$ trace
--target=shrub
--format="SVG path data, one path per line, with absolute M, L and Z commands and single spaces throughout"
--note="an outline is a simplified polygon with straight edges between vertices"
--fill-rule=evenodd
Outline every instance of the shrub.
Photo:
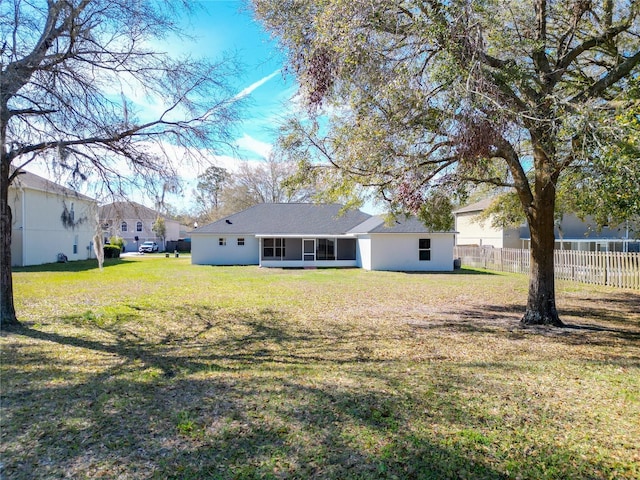
M 119 247 L 121 251 L 124 251 L 125 244 L 126 244 L 125 240 L 121 237 L 117 236 L 112 236 L 109 241 L 110 245 Z
M 104 253 L 104 258 L 120 258 L 121 248 L 120 246 L 116 245 L 104 245 L 103 249 Z

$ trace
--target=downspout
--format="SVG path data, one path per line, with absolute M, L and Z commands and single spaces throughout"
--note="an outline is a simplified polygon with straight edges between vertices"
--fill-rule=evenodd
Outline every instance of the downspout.
M 22 242 L 21 251 L 22 261 L 21 265 L 26 266 L 26 223 L 26 196 L 24 187 L 21 187 L 22 205 L 21 217 L 22 231 Z

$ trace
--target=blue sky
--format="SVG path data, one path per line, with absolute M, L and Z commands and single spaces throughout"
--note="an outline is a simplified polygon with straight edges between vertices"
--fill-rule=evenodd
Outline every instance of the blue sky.
M 246 100 L 242 115 L 243 121 L 239 127 L 237 142 L 240 156 L 249 160 L 258 160 L 264 157 L 269 145 L 273 143 L 276 136 L 275 130 L 285 111 L 290 107 L 290 102 L 297 90 L 295 81 L 291 75 L 283 76 L 284 58 L 276 44 L 252 17 L 241 0 L 200 0 L 204 12 L 190 19 L 187 28 L 192 29 L 192 35 L 198 38 L 194 43 L 182 43 L 181 48 L 187 49 L 195 56 L 209 56 L 216 58 L 226 53 L 237 55 L 241 65 L 241 74 L 230 82 L 239 94 L 246 94 Z

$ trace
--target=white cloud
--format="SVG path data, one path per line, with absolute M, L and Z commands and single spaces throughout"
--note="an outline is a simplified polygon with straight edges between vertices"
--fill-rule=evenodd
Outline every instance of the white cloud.
M 232 98 L 235 100 L 239 100 L 249 95 L 258 88 L 279 74 L 281 70 L 279 69 L 269 75 L 264 77 L 245 88 L 238 93 Z
M 258 140 L 245 133 L 242 137 L 236 140 L 236 143 L 239 148 L 255 153 L 264 159 L 268 158 L 271 153 L 273 149 L 273 145 L 269 143 Z

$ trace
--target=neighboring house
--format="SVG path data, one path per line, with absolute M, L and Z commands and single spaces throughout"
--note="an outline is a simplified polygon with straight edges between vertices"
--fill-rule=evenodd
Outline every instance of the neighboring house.
M 123 238 L 125 242 L 125 251 L 137 251 L 139 245 L 146 241 L 154 241 L 159 244 L 160 250 L 165 250 L 165 242 L 179 240 L 180 226 L 179 222 L 160 214 L 154 210 L 134 202 L 115 202 L 100 207 L 100 220 L 102 227 L 104 241 L 108 242 L 111 237 L 116 236 Z M 154 232 L 153 227 L 159 217 L 164 218 L 165 226 L 165 234 L 162 238 Z
M 491 205 L 493 198 L 489 198 L 459 209 L 454 212 L 456 236 L 456 246 L 488 246 L 498 248 L 509 248 L 528 249 L 530 245 L 530 232 L 526 223 L 518 228 L 492 228 L 490 219 L 480 221 L 478 215 Z M 556 249 L 592 251 L 640 251 L 640 241 L 629 237 L 629 230 L 626 225 L 618 229 L 606 228 L 598 229 L 594 221 L 588 218 L 584 221 L 580 220 L 575 214 L 566 214 L 555 227 Z
M 473 204 L 466 206 L 454 211 L 456 238 L 456 245 L 461 246 L 488 246 L 496 248 L 523 248 L 523 244 L 520 237 L 520 228 L 496 228 L 492 227 L 490 219 L 480 221 L 478 217 L 484 210 L 490 206 L 494 199 L 488 198 Z
M 431 232 L 415 218 L 400 220 L 389 226 L 385 225 L 383 218 L 369 215 L 357 210 L 341 211 L 342 205 L 288 203 L 280 204 L 260 204 L 197 229 L 191 232 L 192 264 L 221 265 L 258 265 L 265 267 L 358 267 L 370 270 L 417 271 L 453 271 L 453 256 L 454 232 Z
M 60 253 L 70 260 L 81 260 L 96 257 L 93 248 L 93 238 L 96 232 L 96 225 L 97 202 L 91 198 L 29 172 L 22 171 L 9 188 L 9 202 L 12 212 L 12 240 L 11 244 L 12 266 L 21 266 L 36 265 L 56 262 Z

